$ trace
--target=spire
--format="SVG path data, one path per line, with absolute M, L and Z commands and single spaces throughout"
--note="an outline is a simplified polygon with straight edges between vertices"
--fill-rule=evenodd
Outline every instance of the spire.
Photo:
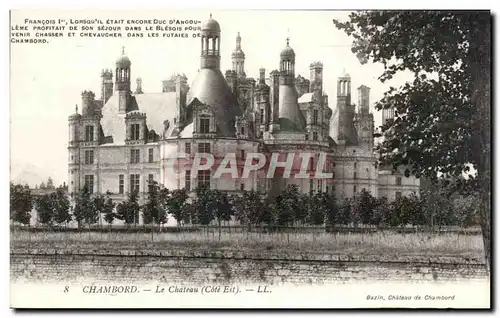
M 212 13 L 210 13 L 210 18 L 212 18 Z
M 75 104 L 75 113 L 78 114 L 78 106 L 79 105 Z
M 125 46 L 122 46 L 122 55 L 125 55 Z
M 240 32 L 237 33 L 236 42 L 236 50 L 241 50 L 241 39 Z

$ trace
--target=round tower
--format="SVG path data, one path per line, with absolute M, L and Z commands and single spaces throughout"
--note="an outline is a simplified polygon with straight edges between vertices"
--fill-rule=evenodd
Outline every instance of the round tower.
M 81 121 L 81 116 L 78 112 L 78 107 L 76 104 L 75 109 L 75 113 L 69 116 L 68 120 L 69 132 L 68 136 L 69 140 L 68 147 L 68 192 L 70 195 L 78 191 L 79 179 L 79 140 Z
M 201 28 L 201 69 L 207 68 L 209 69 L 220 70 L 220 31 L 221 31 L 219 23 L 213 19 L 210 13 L 210 18 L 204 22 Z

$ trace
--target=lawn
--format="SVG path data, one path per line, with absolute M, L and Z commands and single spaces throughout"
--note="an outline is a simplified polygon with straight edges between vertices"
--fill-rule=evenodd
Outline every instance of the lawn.
M 257 253 L 323 253 L 360 256 L 371 255 L 422 257 L 456 257 L 457 259 L 470 258 L 481 260 L 483 251 L 482 239 L 480 235 L 462 235 L 455 233 L 432 234 L 426 233 L 401 234 L 392 232 L 360 233 L 297 233 L 283 234 L 275 233 L 271 234 L 255 233 L 231 233 L 223 232 L 220 238 L 218 232 L 206 233 L 181 232 L 177 233 L 155 233 L 152 239 L 151 233 L 112 233 L 82 232 L 78 233 L 64 232 L 43 232 L 29 233 L 25 231 L 13 231 L 11 235 L 11 252 L 21 249 L 63 249 L 67 250 L 86 249 L 127 250 L 207 250 L 214 251 L 218 250 Z

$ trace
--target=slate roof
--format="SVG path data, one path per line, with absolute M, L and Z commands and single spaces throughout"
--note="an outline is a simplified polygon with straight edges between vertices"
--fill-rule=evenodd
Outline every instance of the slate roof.
M 157 134 L 161 136 L 164 128 L 164 121 L 169 119 L 170 125 L 167 135 L 169 137 L 174 127 L 173 121 L 175 116 L 176 97 L 175 92 L 168 92 L 166 93 L 149 93 L 133 95 L 130 102 L 128 113 L 138 111 L 146 114 L 146 123 L 149 130 L 154 130 Z M 126 134 L 125 118 L 126 114 L 119 114 L 118 94 L 114 94 L 102 108 L 103 117 L 101 123 L 105 139 L 110 139 L 109 136 L 112 136 L 112 145 L 121 145 L 125 144 Z

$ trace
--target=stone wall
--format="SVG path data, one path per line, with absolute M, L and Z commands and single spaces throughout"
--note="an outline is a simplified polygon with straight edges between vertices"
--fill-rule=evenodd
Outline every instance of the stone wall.
M 225 284 L 232 283 L 261 283 L 272 284 L 290 283 L 294 284 L 315 283 L 339 283 L 353 281 L 382 281 L 386 280 L 397 281 L 439 281 L 481 279 L 486 277 L 484 266 L 478 259 L 462 259 L 458 261 L 452 257 L 442 257 L 434 259 L 411 259 L 403 257 L 389 260 L 385 260 L 376 256 L 357 258 L 345 255 L 311 254 L 290 255 L 274 253 L 269 255 L 223 251 L 104 251 L 17 250 L 12 252 L 10 259 L 12 280 L 76 282 L 83 281 L 133 283 L 155 281 L 159 283 Z

